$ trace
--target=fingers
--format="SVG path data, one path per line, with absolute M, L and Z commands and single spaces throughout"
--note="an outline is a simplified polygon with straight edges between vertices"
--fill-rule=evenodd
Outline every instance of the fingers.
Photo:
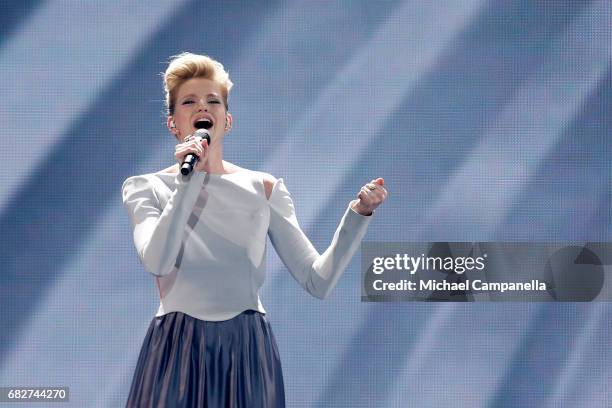
M 387 190 L 383 187 L 384 185 L 384 179 L 380 178 L 377 178 L 366 184 L 362 189 L 365 188 L 369 191 L 372 192 L 377 193 L 381 193 L 382 195 L 383 200 L 388 194 Z
M 203 171 L 205 168 L 205 162 L 206 164 L 207 160 L 208 147 L 209 147 L 208 143 L 206 139 L 202 139 L 200 143 L 200 147 L 202 148 L 203 152 L 199 157 L 199 159 L 195 167 L 196 171 Z
M 376 178 L 362 187 L 357 195 L 360 201 L 360 207 L 368 210 L 372 212 L 385 200 L 388 194 L 387 190 L 383 187 L 384 183 L 384 179 L 380 178 Z
M 358 193 L 357 198 L 363 203 L 361 204 L 365 204 L 365 202 L 367 198 L 366 193 L 362 190 Z
M 372 184 L 376 186 L 384 186 L 384 179 L 382 178 L 378 178 L 371 180 L 371 182 L 367 184 Z
M 206 157 L 208 146 L 207 139 L 195 138 L 187 137 L 183 142 L 176 145 L 175 148 L 175 157 L 178 162 L 181 163 L 183 162 L 186 155 L 191 154 L 195 154 L 201 160 Z
M 386 190 L 378 188 L 374 189 L 376 190 L 371 190 L 368 185 L 361 187 L 358 197 L 363 200 L 361 201 L 365 201 L 364 204 L 371 204 L 376 203 L 377 205 L 381 202 L 386 198 L 387 194 Z

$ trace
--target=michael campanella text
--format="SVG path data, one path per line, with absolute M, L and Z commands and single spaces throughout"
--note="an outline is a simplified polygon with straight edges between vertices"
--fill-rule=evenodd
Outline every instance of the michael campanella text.
M 418 289 L 416 282 L 403 279 L 397 282 L 384 282 L 381 280 L 376 280 L 372 283 L 375 291 L 414 291 L 418 290 L 423 291 L 467 291 L 471 290 L 476 291 L 495 291 L 499 292 L 512 291 L 544 291 L 547 289 L 545 283 L 538 280 L 532 280 L 529 282 L 484 282 L 480 280 L 466 280 L 462 282 L 449 282 L 445 280 L 440 281 L 434 280 L 419 280 Z

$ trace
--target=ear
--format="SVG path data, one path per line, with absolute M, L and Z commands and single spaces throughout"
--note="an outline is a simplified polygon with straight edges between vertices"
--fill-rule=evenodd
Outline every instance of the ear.
M 230 131 L 232 127 L 233 119 L 232 115 L 228 112 L 226 115 L 226 122 L 225 131 L 226 133 Z
M 175 124 L 174 120 L 172 116 L 168 116 L 167 121 L 167 127 L 170 132 L 178 139 L 179 139 L 179 133 L 180 133 L 176 127 Z

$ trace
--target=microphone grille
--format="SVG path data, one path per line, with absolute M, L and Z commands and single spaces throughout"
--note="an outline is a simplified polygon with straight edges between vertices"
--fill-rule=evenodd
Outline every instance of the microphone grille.
M 194 134 L 195 137 L 200 137 L 207 140 L 208 144 L 210 144 L 211 140 L 210 139 L 210 135 L 207 129 L 199 128 L 201 129 L 197 129 Z

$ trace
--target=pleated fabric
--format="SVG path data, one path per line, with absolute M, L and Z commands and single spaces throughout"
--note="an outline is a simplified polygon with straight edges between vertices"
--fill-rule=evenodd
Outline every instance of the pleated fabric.
M 153 319 L 144 340 L 135 371 L 126 407 L 210 407 L 250 407 L 285 407 L 284 384 L 277 345 L 269 323 L 262 313 L 250 309 L 231 319 L 217 322 L 200 320 L 180 312 L 173 312 Z

